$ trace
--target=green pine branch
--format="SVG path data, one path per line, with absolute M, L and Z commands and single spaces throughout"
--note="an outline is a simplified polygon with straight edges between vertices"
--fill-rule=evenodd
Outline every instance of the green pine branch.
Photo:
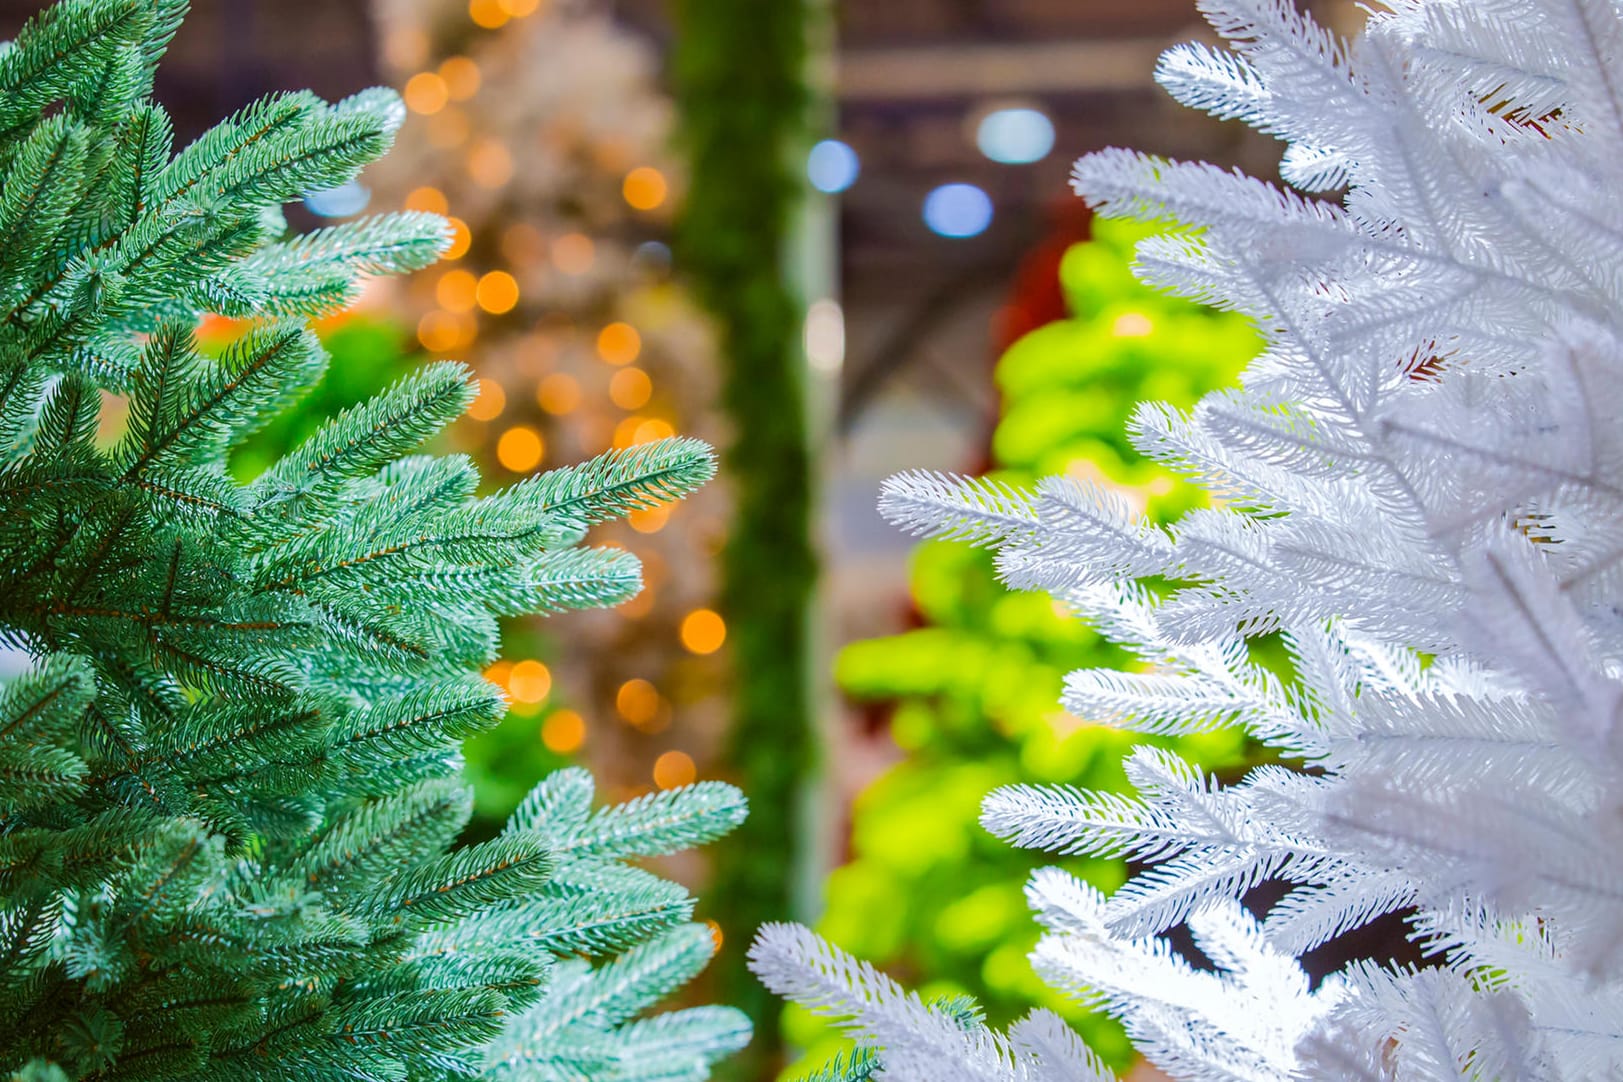
M 156 63 L 185 10 L 184 0 L 64 0 L 31 19 L 0 57 L 0 641 L 29 654 L 32 667 L 0 685 L 0 1018 L 0 1073 L 31 1080 L 327 1080 L 480 1077 L 529 1062 L 513 1044 L 545 1031 L 551 1060 L 612 1078 L 700 1078 L 747 1030 L 729 1011 L 683 1012 L 654 1056 L 655 1024 L 635 1017 L 692 976 L 711 953 L 686 891 L 621 861 L 710 841 L 742 819 L 742 797 L 714 783 L 597 812 L 583 772 L 546 781 L 508 832 L 482 845 L 458 846 L 472 803 L 461 777 L 461 741 L 500 721 L 506 700 L 478 674 L 499 651 L 499 617 L 617 603 L 641 585 L 634 556 L 574 546 L 591 523 L 684 495 L 714 472 L 708 448 L 682 439 L 616 453 L 480 498 L 470 461 L 416 452 L 469 404 L 472 380 L 460 364 L 427 365 L 333 420 L 246 485 L 225 469 L 230 448 L 298 400 L 323 371 L 326 354 L 303 320 L 347 304 L 363 276 L 419 269 L 444 250 L 446 223 L 428 214 L 383 215 L 290 237 L 279 207 L 307 191 L 344 183 L 388 145 L 404 114 L 393 92 L 374 89 L 330 105 L 303 91 L 252 104 L 174 154 L 169 117 L 147 99 Z M 250 327 L 217 358 L 199 352 L 192 331 L 206 312 L 244 317 Z M 102 392 L 122 393 L 130 408 L 121 432 L 102 431 Z

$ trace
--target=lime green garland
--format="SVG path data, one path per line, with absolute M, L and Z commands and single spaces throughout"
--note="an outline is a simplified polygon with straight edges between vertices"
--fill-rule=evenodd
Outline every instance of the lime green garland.
M 803 306 L 786 280 L 794 216 L 804 190 L 792 161 L 806 139 L 808 95 L 805 76 L 807 6 L 804 0 L 679 0 L 675 87 L 691 169 L 690 192 L 677 233 L 678 265 L 701 301 L 717 318 L 724 363 L 723 399 L 735 430 L 722 467 L 737 508 L 724 558 L 722 605 L 729 625 L 737 704 L 727 749 L 730 771 L 751 796 L 751 817 L 717 853 L 716 875 L 707 892 L 727 940 L 714 968 L 715 993 L 746 1011 L 756 1023 L 756 1042 L 726 1067 L 731 1078 L 766 1078 L 780 1057 L 776 1032 L 778 1005 L 744 968 L 744 949 L 759 923 L 790 917 L 794 858 L 803 833 L 799 799 L 815 755 L 809 705 L 809 607 L 817 569 L 808 536 L 810 469 L 799 336 Z

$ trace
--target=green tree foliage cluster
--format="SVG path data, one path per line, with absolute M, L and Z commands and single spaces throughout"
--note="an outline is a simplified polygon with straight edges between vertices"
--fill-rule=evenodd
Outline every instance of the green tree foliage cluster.
M 1140 737 L 1064 716 L 1057 706 L 1065 673 L 1081 667 L 1130 665 L 1131 658 L 1041 594 L 1012 592 L 998 581 L 990 553 L 963 543 L 933 540 L 916 549 L 911 570 L 911 593 L 925 626 L 894 636 L 855 643 L 841 652 L 836 673 L 841 690 L 858 701 L 891 705 L 891 732 L 906 757 L 861 794 L 854 811 L 851 861 L 831 874 L 820 931 L 830 941 L 903 977 L 929 995 L 971 995 L 999 1025 L 1039 1003 L 1077 1022 L 1094 1048 L 1123 1059 L 1130 1049 L 1112 1022 L 1087 1015 L 1039 981 L 1026 958 L 1039 933 L 1022 892 L 1033 865 L 1028 855 L 989 835 L 977 824 L 983 797 L 999 786 L 1035 779 L 1124 792 L 1123 751 Z M 1128 491 L 1160 519 L 1175 517 L 1198 501 L 1199 493 L 1133 451 L 1119 421 L 1136 400 L 1156 399 L 1187 407 L 1208 389 L 1230 383 L 1259 346 L 1245 319 L 1153 293 L 1129 273 L 1136 227 L 1098 221 L 1094 239 L 1069 249 L 1060 272 L 1072 316 L 1022 336 L 1000 360 L 995 373 L 1003 408 L 993 437 L 994 479 L 1024 486 L 1045 475 L 1074 471 Z M 1225 732 L 1168 743 L 1212 769 L 1237 764 L 1246 754 L 1238 736 Z M 808 1061 L 822 1062 L 838 1040 L 821 1022 L 792 1007 L 787 1026 L 792 1039 L 814 1046 Z M 1121 862 L 1073 859 L 1070 868 L 1108 892 L 1126 876 Z
M 816 757 L 810 713 L 810 603 L 817 575 L 809 528 L 811 478 L 800 333 L 804 305 L 786 282 L 794 215 L 805 188 L 796 161 L 806 142 L 809 103 L 805 75 L 809 0 L 679 0 L 675 82 L 690 170 L 690 189 L 676 235 L 679 263 L 700 302 L 717 317 L 724 362 L 723 403 L 734 431 L 724 462 L 736 509 L 725 549 L 720 607 L 728 621 L 736 703 L 724 755 L 729 770 L 753 797 L 751 821 L 718 850 L 713 887 L 731 944 L 717 964 L 716 987 L 760 1023 L 761 1038 L 736 1065 L 734 1077 L 756 1079 L 777 1056 L 776 1032 L 767 1022 L 778 1006 L 746 969 L 745 948 L 753 929 L 791 913 L 795 855 L 804 849 L 805 788 Z
M 687 493 L 714 470 L 709 449 L 686 439 L 648 445 L 528 479 L 483 498 L 468 460 L 412 452 L 465 408 L 473 390 L 459 364 L 429 364 L 328 421 L 247 481 L 227 470 L 230 450 L 316 383 L 328 358 L 306 322 L 346 305 L 360 275 L 406 271 L 433 262 L 448 237 L 443 221 L 421 213 L 365 219 L 290 238 L 279 207 L 307 191 L 340 185 L 387 148 L 402 111 L 393 93 L 373 90 L 331 105 L 306 93 L 280 94 L 245 109 L 175 154 L 165 113 L 148 99 L 154 67 L 185 11 L 183 0 L 66 0 L 36 16 L 0 54 L 0 636 L 31 663 L 0 695 L 0 1069 L 26 1079 L 663 1079 L 703 1077 L 713 1060 L 748 1039 L 743 1017 L 715 1007 L 639 1019 L 641 1009 L 697 973 L 714 949 L 685 892 L 626 862 L 707 841 L 736 826 L 745 811 L 737 790 L 712 782 L 595 811 L 588 777 L 564 770 L 537 786 L 495 839 L 457 846 L 472 806 L 459 751 L 463 738 L 497 724 L 505 701 L 477 672 L 496 654 L 499 616 L 615 603 L 640 586 L 633 556 L 579 545 L 591 523 Z M 205 311 L 246 319 L 250 328 L 214 358 L 197 349 L 193 329 Z M 102 404 L 114 396 L 128 403 L 123 432 L 102 434 Z
M 329 358 L 324 375 L 299 401 L 298 408 L 281 413 L 230 449 L 229 468 L 232 476 L 244 482 L 252 480 L 342 412 L 360 404 L 382 390 L 413 363 L 415 343 L 407 329 L 392 318 L 375 312 L 349 313 L 317 322 L 316 329 Z M 572 763 L 571 757 L 552 752 L 537 737 L 537 729 L 560 703 L 554 694 L 534 715 L 522 721 L 514 719 L 472 735 L 462 745 L 464 778 L 474 791 L 472 815 L 463 837 L 484 839 L 496 835 L 539 778 Z M 552 657 L 555 653 L 551 640 L 543 634 L 545 623 L 519 619 L 502 621 L 502 648 L 511 652 L 517 637 L 520 648 Z M 199 335 L 206 352 L 225 346 L 212 335 Z M 443 437 L 455 445 L 454 432 Z

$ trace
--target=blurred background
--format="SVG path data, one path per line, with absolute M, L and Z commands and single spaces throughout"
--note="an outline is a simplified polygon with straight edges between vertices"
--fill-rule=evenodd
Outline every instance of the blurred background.
M 1129 275 L 1133 230 L 1094 225 L 1066 182 L 1075 156 L 1111 144 L 1274 175 L 1276 144 L 1173 105 L 1151 80 L 1160 49 L 1208 33 L 1187 0 L 196 0 L 158 78 L 181 144 L 268 90 L 309 87 L 332 99 L 380 82 L 400 89 L 409 112 L 393 153 L 350 187 L 312 194 L 289 214 L 296 227 L 405 207 L 449 215 L 457 236 L 444 262 L 405 281 L 377 282 L 358 309 L 319 327 L 336 360 L 325 383 L 236 461 L 245 478 L 335 413 L 429 358 L 458 357 L 478 371 L 481 393 L 448 441 L 479 458 L 488 486 L 673 433 L 703 437 L 723 451 L 723 474 L 700 495 L 599 532 L 643 559 L 647 589 L 622 608 L 513 623 L 490 676 L 510 692 L 510 719 L 467 749 L 481 831 L 491 832 L 540 775 L 568 762 L 589 765 L 613 799 L 715 777 L 741 784 L 753 802 L 750 823 L 724 844 L 663 869 L 697 888 L 723 950 L 700 996 L 741 1005 L 757 1018 L 757 1040 L 725 1077 L 755 1082 L 835 1048 L 839 1037 L 767 996 L 743 968 L 743 951 L 762 920 L 801 919 L 927 994 L 973 993 L 998 1022 L 1041 1002 L 1061 1009 L 1124 1068 L 1130 1052 L 1109 1026 L 1046 994 L 1024 960 L 1036 936 L 1020 888 L 1038 859 L 992 840 L 974 822 L 982 795 L 1016 779 L 1119 787 L 1123 739 L 1055 706 L 1065 670 L 1128 661 L 1044 598 L 1004 591 L 985 554 L 952 543 L 917 546 L 875 513 L 881 479 L 905 467 L 994 474 L 1014 483 L 1069 470 L 1120 488 L 1156 516 L 1177 515 L 1198 496 L 1132 453 L 1123 425 L 1133 402 L 1147 397 L 1182 404 L 1231 379 L 1257 348 L 1245 323 L 1143 291 Z M 1216 771 L 1244 769 L 1257 750 L 1218 735 L 1182 748 Z M 1307 5 L 1322 22 L 1347 31 L 1359 16 L 1350 0 Z M 3 37 L 40 5 L 0 0 Z M 1108 890 L 1124 869 L 1094 860 L 1075 868 Z M 222 321 L 202 329 L 222 342 L 236 332 Z

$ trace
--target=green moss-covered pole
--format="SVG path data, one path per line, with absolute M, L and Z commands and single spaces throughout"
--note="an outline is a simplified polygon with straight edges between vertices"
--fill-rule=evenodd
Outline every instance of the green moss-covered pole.
M 729 742 L 730 767 L 751 796 L 751 818 L 719 855 L 711 895 L 727 939 L 715 973 L 719 992 L 753 1016 L 758 1034 L 749 1052 L 729 1066 L 732 1078 L 766 1079 L 779 1058 L 776 1019 L 779 1006 L 744 968 L 744 950 L 759 923 L 790 916 L 793 864 L 803 831 L 801 794 L 815 755 L 808 686 L 809 608 L 816 570 L 808 536 L 810 471 L 800 338 L 802 303 L 787 279 L 796 211 L 802 192 L 797 162 L 807 131 L 806 46 L 808 0 L 677 0 L 679 35 L 674 67 L 685 147 L 691 159 L 690 192 L 677 236 L 678 261 L 698 295 L 718 320 L 725 365 L 724 398 L 735 430 L 723 467 L 737 507 L 724 561 L 723 597 L 736 676 L 736 709 Z

